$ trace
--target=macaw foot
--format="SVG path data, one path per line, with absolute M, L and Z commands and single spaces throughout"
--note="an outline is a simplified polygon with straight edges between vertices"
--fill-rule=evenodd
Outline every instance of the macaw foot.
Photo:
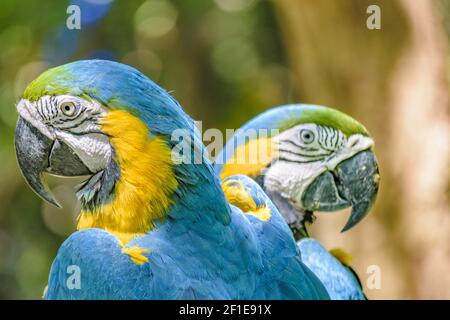
M 148 257 L 143 254 L 149 253 L 152 252 L 148 249 L 142 248 L 138 246 L 133 246 L 131 247 L 123 247 L 121 252 L 130 256 L 131 260 L 136 264 L 141 265 L 147 262 L 148 262 Z
M 229 203 L 237 207 L 242 210 L 244 214 L 251 215 L 257 218 L 262 221 L 266 221 L 270 219 L 271 215 L 271 211 L 266 203 L 261 203 L 260 199 L 258 199 L 258 195 L 253 193 L 257 192 L 246 186 L 240 181 L 236 179 L 231 178 L 226 180 L 222 184 L 222 189 Z
M 149 249 L 143 248 L 137 245 L 132 245 L 128 247 L 127 246 L 131 241 L 139 237 L 143 236 L 143 234 L 124 233 L 112 232 L 118 239 L 118 245 L 122 248 L 121 253 L 129 256 L 134 263 L 141 265 L 148 262 L 148 257 L 143 255 L 152 251 Z
M 352 265 L 353 257 L 348 253 L 342 249 L 340 248 L 334 248 L 330 250 L 329 249 L 330 254 L 331 254 L 343 264 L 349 267 Z

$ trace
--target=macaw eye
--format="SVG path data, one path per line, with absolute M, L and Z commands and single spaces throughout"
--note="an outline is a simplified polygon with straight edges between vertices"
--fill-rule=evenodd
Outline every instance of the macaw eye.
M 304 129 L 300 131 L 300 138 L 303 143 L 308 144 L 312 143 L 314 140 L 314 136 L 315 138 L 314 132 L 311 132 L 313 131 L 306 129 Z
M 68 116 L 69 117 L 74 116 L 77 110 L 76 106 L 73 102 L 67 101 L 66 102 L 62 102 L 60 105 L 60 109 L 64 115 Z

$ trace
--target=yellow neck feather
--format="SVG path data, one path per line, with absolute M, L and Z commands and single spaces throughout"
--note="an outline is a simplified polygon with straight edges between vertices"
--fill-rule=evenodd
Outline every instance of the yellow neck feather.
M 101 228 L 113 233 L 125 244 L 134 237 L 147 232 L 153 228 L 155 220 L 164 218 L 171 204 L 170 196 L 176 189 L 178 184 L 173 171 L 171 157 L 171 152 L 168 145 L 159 137 L 149 138 L 149 129 L 140 119 L 123 110 L 115 110 L 109 112 L 102 122 L 102 130 L 110 136 L 110 141 L 115 150 L 116 160 L 120 168 L 120 177 L 116 184 L 113 199 L 109 203 L 99 206 L 92 211 L 82 211 L 78 219 L 78 229 L 95 228 Z
M 260 174 L 261 171 L 267 167 L 278 154 L 277 148 L 276 147 L 270 138 L 263 137 L 265 138 L 257 138 L 249 141 L 248 143 L 239 145 L 234 151 L 233 155 L 223 166 L 220 175 L 222 180 L 230 176 L 238 174 L 246 175 L 251 177 L 255 177 Z

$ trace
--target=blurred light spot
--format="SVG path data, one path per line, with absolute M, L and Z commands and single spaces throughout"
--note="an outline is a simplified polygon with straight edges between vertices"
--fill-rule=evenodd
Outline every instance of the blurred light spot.
M 90 59 L 99 59 L 115 61 L 117 60 L 115 55 L 112 51 L 104 49 L 101 49 L 91 52 L 87 58 Z
M 137 50 L 129 53 L 123 57 L 122 62 L 126 64 L 130 65 L 140 70 L 145 74 L 149 75 L 153 81 L 158 80 L 161 74 L 163 65 L 161 60 L 159 56 L 154 52 L 149 50 L 141 49 Z
M 40 298 L 45 287 L 48 273 L 49 263 L 47 255 L 39 247 L 27 242 L 27 246 L 24 250 L 16 265 L 16 278 L 24 295 L 28 298 Z
M 95 5 L 105 5 L 110 3 L 114 0 L 86 0 L 84 1 Z
M 69 184 L 62 184 L 52 189 L 52 192 L 58 201 L 62 206 L 62 208 L 58 208 L 46 202 L 43 202 L 42 209 L 42 214 L 43 220 L 48 229 L 56 234 L 64 236 L 70 235 L 71 233 L 75 231 L 76 217 L 80 211 L 80 206 L 75 195 L 76 191 L 74 187 L 74 183 Z
M 0 116 L 1 120 L 3 120 L 5 124 L 8 124 L 10 128 L 14 128 L 16 124 L 17 120 L 17 114 L 15 106 L 14 106 L 16 101 L 14 95 L 14 87 L 12 82 L 5 82 L 0 88 L 0 103 L 3 105 L 0 108 Z M 0 126 L 0 139 L 3 144 L 5 137 L 3 130 L 8 129 Z
M 27 26 L 19 25 L 15 25 L 8 28 L 1 33 L 0 34 L 0 45 L 1 43 L 0 57 L 1 63 L 5 65 L 12 65 L 15 61 L 19 61 L 25 58 L 28 54 L 31 48 L 32 40 L 32 36 L 30 28 Z
M 27 86 L 27 85 L 46 69 L 50 66 L 43 61 L 34 61 L 26 64 L 21 67 L 18 71 L 16 75 L 14 87 L 15 96 L 20 97 Z
M 246 9 L 255 4 L 256 0 L 214 0 L 218 7 L 225 11 L 240 11 Z
M 152 38 L 160 37 L 166 34 L 175 27 L 178 14 L 177 10 L 168 0 L 147 0 L 139 7 L 135 14 L 134 20 L 136 31 L 144 36 Z
M 259 97 L 262 101 L 264 105 L 272 106 L 279 105 L 284 103 L 289 102 L 289 92 L 291 87 L 290 78 L 290 74 L 288 69 L 280 65 L 273 64 L 262 67 L 257 76 L 258 91 Z
M 255 32 L 255 26 L 257 22 L 253 15 L 232 15 L 214 7 L 213 9 L 209 10 L 202 21 L 201 20 L 200 31 L 202 36 L 208 43 L 213 44 L 217 43 L 226 38 L 241 37 L 251 37 Z
M 64 24 L 56 30 L 49 34 L 45 37 L 46 39 L 43 45 L 43 56 L 44 60 L 48 61 L 52 65 L 58 65 L 67 62 L 74 54 L 77 48 L 79 41 L 79 37 L 82 31 L 80 30 L 68 30 Z
M 81 25 L 84 26 L 92 24 L 96 22 L 106 15 L 110 8 L 112 0 L 75 0 L 70 4 L 76 5 L 80 7 L 81 15 Z
M 450 84 L 450 54 L 447 59 L 447 80 Z
M 215 71 L 222 77 L 227 80 L 234 81 L 238 81 L 247 80 L 252 77 L 257 73 L 259 66 L 259 57 L 253 44 L 246 38 L 235 38 L 233 39 L 225 40 L 214 47 L 212 54 L 212 65 Z
M 0 270 L 4 271 L 4 270 L 8 269 L 12 266 L 15 261 L 14 257 L 17 253 L 18 250 L 17 245 L 13 240 L 9 234 L 4 230 L 0 229 Z

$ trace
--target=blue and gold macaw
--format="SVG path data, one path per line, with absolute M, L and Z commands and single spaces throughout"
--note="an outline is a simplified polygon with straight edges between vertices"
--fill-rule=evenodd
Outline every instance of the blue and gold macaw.
M 33 190 L 45 200 L 57 205 L 56 201 L 42 180 L 43 173 L 61 176 L 90 176 L 79 188 L 77 194 L 83 208 L 78 218 L 78 230 L 63 243 L 51 268 L 45 298 L 50 299 L 328 299 L 328 293 L 316 276 L 303 264 L 292 234 L 284 220 L 262 189 L 250 178 L 243 176 L 230 177 L 225 186 L 227 194 L 257 205 L 241 209 L 228 203 L 212 166 L 206 157 L 192 120 L 170 95 L 137 70 L 119 63 L 100 60 L 86 60 L 71 63 L 47 70 L 28 86 L 17 106 L 19 114 L 15 137 L 17 158 L 24 177 Z
M 313 221 L 315 211 L 334 211 L 352 206 L 350 218 L 342 231 L 348 230 L 365 217 L 375 200 L 378 189 L 379 177 L 377 162 L 373 153 L 373 141 L 364 126 L 352 118 L 334 109 L 321 106 L 299 104 L 276 107 L 265 112 L 251 120 L 237 130 L 216 159 L 215 170 L 223 179 L 236 174 L 243 174 L 255 179 L 279 210 L 289 225 L 296 239 L 302 256 L 302 261 L 314 272 L 323 283 L 332 299 L 365 299 L 359 279 L 350 266 L 351 257 L 342 250 L 336 249 L 329 252 L 316 240 L 309 237 L 305 224 Z M 228 200 L 233 204 L 233 197 Z

